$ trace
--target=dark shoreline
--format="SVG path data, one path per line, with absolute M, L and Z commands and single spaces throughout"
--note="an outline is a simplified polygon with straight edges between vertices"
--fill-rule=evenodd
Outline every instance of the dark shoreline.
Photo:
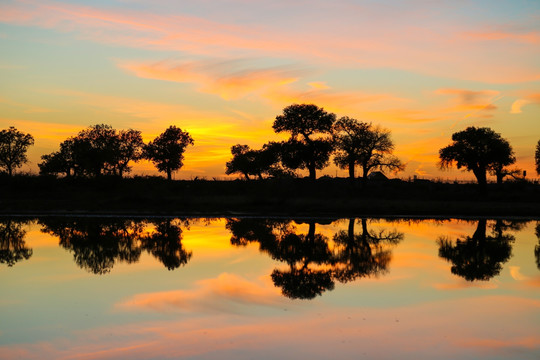
M 349 179 L 320 178 L 315 182 L 304 179 L 272 179 L 253 181 L 236 181 L 188 180 L 170 181 L 157 177 L 143 178 L 60 179 L 34 176 L 0 177 L 0 214 L 4 216 L 14 215 L 27 216 L 72 216 L 183 217 L 280 217 L 295 218 L 378 217 L 433 218 L 473 218 L 516 217 L 530 219 L 540 219 L 540 185 L 529 182 L 511 182 L 500 185 L 490 184 L 485 193 L 480 192 L 476 184 L 460 184 L 423 181 L 411 182 L 396 180 L 370 182 L 364 185 L 359 179 L 352 183 Z

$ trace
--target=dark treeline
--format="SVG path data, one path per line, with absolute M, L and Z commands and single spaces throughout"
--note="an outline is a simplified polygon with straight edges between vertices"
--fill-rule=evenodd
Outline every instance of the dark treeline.
M 365 278 L 383 276 L 389 272 L 393 249 L 404 240 L 404 234 L 394 229 L 373 230 L 370 219 L 364 218 L 343 219 L 347 228 L 328 237 L 317 231 L 317 226 L 332 223 L 336 220 L 303 220 L 248 218 L 228 218 L 225 227 L 231 233 L 230 244 L 240 247 L 253 243 L 257 244 L 260 251 L 280 263 L 269 275 L 275 286 L 281 288 L 283 295 L 295 299 L 311 299 L 335 287 L 336 282 L 346 283 Z M 38 219 L 42 232 L 58 237 L 59 245 L 73 254 L 74 261 L 80 268 L 97 275 L 108 274 L 117 263 L 137 263 L 144 251 L 158 259 L 169 271 L 187 265 L 193 254 L 182 245 L 183 231 L 190 227 L 190 219 L 170 219 L 60 218 L 49 217 Z M 453 239 L 445 235 L 435 239 L 439 248 L 439 257 L 451 263 L 451 272 L 469 281 L 488 281 L 498 275 L 511 256 L 515 237 L 511 232 L 518 232 L 526 225 L 527 221 L 490 220 L 481 219 L 470 222 L 477 224 L 473 234 Z M 10 267 L 31 257 L 33 252 L 25 243 L 25 225 L 30 224 L 31 220 L 0 219 L 0 262 Z M 540 244 L 534 249 L 537 266 L 540 270 Z M 540 242 L 540 224 L 536 224 L 536 234 Z M 300 226 L 307 227 L 307 231 L 299 231 Z
M 285 133 L 290 136 L 288 140 L 277 142 L 268 142 L 259 149 L 251 149 L 247 144 L 236 144 L 231 147 L 232 159 L 225 164 L 225 174 L 238 174 L 246 179 L 280 178 L 296 177 L 299 170 L 307 170 L 310 180 L 316 180 L 318 171 L 328 167 L 331 159 L 340 169 L 347 169 L 351 180 L 356 177 L 355 169 L 360 169 L 364 184 L 371 173 L 378 171 L 383 173 L 387 171 L 400 172 L 406 167 L 393 153 L 395 146 L 390 136 L 390 130 L 345 116 L 337 119 L 336 115 L 312 104 L 294 104 L 284 108 L 282 113 L 276 117 L 272 127 L 276 133 Z M 41 175 L 55 175 L 96 178 L 105 175 L 121 177 L 131 171 L 131 164 L 141 159 L 147 159 L 153 162 L 157 169 L 171 179 L 172 173 L 182 167 L 186 147 L 194 144 L 194 139 L 186 132 L 172 125 L 147 145 L 143 143 L 141 132 L 133 129 L 117 131 L 108 125 L 93 125 L 60 143 L 58 151 L 43 156 L 39 165 Z M 495 176 L 498 184 L 502 183 L 505 177 L 524 180 L 526 175 L 523 170 L 512 166 L 516 161 L 513 149 L 508 141 L 490 128 L 469 127 L 452 135 L 452 143 L 439 151 L 439 169 L 447 169 L 455 165 L 473 173 L 482 191 L 486 189 L 488 174 Z M 26 151 L 34 142 L 32 135 L 23 133 L 11 127 L 0 132 L 0 169 L 12 177 L 14 170 L 27 162 Z M 540 175 L 540 140 L 535 152 L 536 170 Z
M 466 216 L 517 216 L 540 217 L 540 186 L 530 182 L 506 182 L 500 185 L 488 184 L 486 193 L 479 192 L 476 184 L 457 184 L 421 180 L 413 181 L 368 179 L 365 186 L 361 183 L 353 183 L 346 179 L 323 177 L 314 182 L 308 179 L 296 178 L 265 179 L 257 181 L 245 181 L 189 180 L 169 181 L 161 177 L 144 177 L 122 178 L 116 177 L 84 178 L 70 177 L 59 178 L 17 175 L 12 177 L 0 177 L 0 214 L 28 213 L 35 214 L 74 213 L 112 214 L 123 215 L 223 216 L 229 214 L 297 216 L 337 216 L 341 217 L 387 215 Z

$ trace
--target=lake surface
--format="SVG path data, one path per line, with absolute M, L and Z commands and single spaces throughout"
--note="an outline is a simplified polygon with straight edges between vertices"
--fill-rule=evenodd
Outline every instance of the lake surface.
M 306 219 L 298 220 L 249 218 L 235 219 L 162 219 L 60 218 L 48 217 L 35 220 L 0 218 L 0 359 L 429 359 L 540 359 L 540 223 L 536 221 L 483 220 L 460 220 Z

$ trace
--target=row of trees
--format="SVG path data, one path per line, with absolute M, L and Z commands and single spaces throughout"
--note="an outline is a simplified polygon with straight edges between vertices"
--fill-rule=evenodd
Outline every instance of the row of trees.
M 306 168 L 311 179 L 316 179 L 316 171 L 328 166 L 333 153 L 335 165 L 343 169 L 348 169 L 350 178 L 355 178 L 355 168 L 360 167 L 364 181 L 373 170 L 401 172 L 405 165 L 392 154 L 394 147 L 389 130 L 347 117 L 336 119 L 336 115 L 312 104 L 294 104 L 284 108 L 282 114 L 277 116 L 272 126 L 276 133 L 287 133 L 291 136 L 286 141 L 265 143 L 261 149 L 251 149 L 248 145 L 238 144 L 231 147 L 232 158 L 226 165 L 226 174 L 240 174 L 247 179 L 268 177 L 295 176 L 295 171 Z M 39 166 L 41 174 L 97 177 L 103 175 L 114 175 L 121 176 L 131 171 L 130 163 L 143 159 L 151 160 L 160 172 L 164 172 L 170 180 L 171 174 L 182 167 L 185 148 L 194 143 L 191 135 L 172 125 L 147 145 L 143 143 L 141 132 L 133 129 L 116 131 L 110 125 L 93 125 L 61 143 L 58 151 L 43 156 Z M 465 130 L 453 134 L 451 144 L 439 150 L 440 169 L 448 169 L 454 165 L 472 172 L 482 187 L 486 186 L 488 173 L 495 176 L 500 184 L 506 176 L 517 177 L 521 170 L 508 167 L 516 162 L 514 152 L 508 141 L 489 128 L 470 127 Z M 0 132 L 0 168 L 11 176 L 14 170 L 27 162 L 26 151 L 34 142 L 32 135 L 23 133 L 11 127 Z M 540 140 L 535 149 L 536 172 L 540 175 Z
M 364 181 L 372 170 L 382 170 L 399 171 L 404 169 L 404 164 L 396 157 L 392 155 L 394 145 L 390 137 L 390 131 L 371 124 L 347 117 L 336 120 L 336 115 L 312 104 L 294 104 L 284 108 L 283 114 L 277 116 L 273 124 L 273 128 L 276 133 L 290 133 L 290 139 L 280 142 L 269 142 L 260 149 L 252 149 L 247 145 L 237 144 L 230 149 L 233 157 L 226 165 L 226 174 L 242 174 L 247 180 L 252 176 L 260 178 L 265 176 L 293 175 L 297 169 L 308 169 L 310 179 L 316 179 L 316 171 L 324 168 L 329 165 L 331 155 L 334 154 L 334 164 L 343 169 L 348 169 L 350 178 L 355 178 L 355 169 L 358 165 L 362 170 L 362 176 Z
M 58 151 L 42 156 L 42 162 L 38 164 L 41 175 L 55 175 L 97 177 L 104 175 L 116 175 L 121 177 L 131 171 L 130 163 L 145 159 L 152 161 L 158 170 L 167 174 L 170 181 L 172 173 L 183 166 L 184 152 L 187 146 L 195 144 L 192 137 L 186 132 L 175 126 L 171 126 L 152 141 L 145 145 L 140 131 L 131 129 L 117 131 L 109 125 L 98 124 L 81 131 L 77 135 L 62 142 Z M 0 169 L 5 171 L 11 176 L 14 170 L 28 161 L 26 154 L 28 147 L 34 144 L 34 138 L 30 135 L 19 131 L 13 127 L 0 131 Z
M 144 144 L 140 131 L 131 129 L 117 131 L 108 125 L 101 124 L 92 126 L 78 133 L 78 135 L 61 142 L 59 151 L 42 156 L 42 162 L 38 164 L 41 174 L 63 174 L 67 176 L 79 176 L 98 177 L 102 175 L 116 175 L 121 177 L 132 170 L 129 162 L 135 162 L 143 159 L 147 159 L 153 162 L 159 171 L 167 174 L 167 178 L 171 179 L 172 172 L 179 169 L 183 164 L 183 154 L 187 145 L 193 145 L 193 140 L 189 134 L 174 126 L 170 127 L 148 144 Z

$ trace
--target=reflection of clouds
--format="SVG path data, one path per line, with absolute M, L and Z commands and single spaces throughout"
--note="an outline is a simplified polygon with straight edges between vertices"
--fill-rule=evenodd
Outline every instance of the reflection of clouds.
M 528 277 L 524 275 L 520 272 L 520 266 L 509 266 L 510 273 L 513 279 L 519 281 L 529 280 L 528 279 Z
M 211 314 L 195 318 L 186 316 L 178 320 L 170 316 L 169 321 L 155 321 L 97 328 L 73 333 L 71 337 L 44 342 L 0 347 L 0 358 L 51 359 L 111 359 L 214 358 L 227 359 L 250 358 L 266 359 L 287 358 L 307 358 L 314 359 L 347 358 L 453 359 L 460 358 L 491 359 L 495 350 L 505 358 L 533 358 L 540 348 L 537 324 L 530 320 L 531 315 L 539 310 L 540 301 L 510 296 L 490 296 L 429 302 L 410 306 L 394 307 L 318 308 L 302 312 L 290 311 L 270 316 L 244 317 Z M 501 324 L 513 332 L 501 331 Z
M 240 312 L 243 305 L 267 306 L 271 307 L 280 306 L 288 302 L 280 294 L 278 290 L 270 284 L 262 285 L 247 280 L 233 274 L 223 273 L 214 279 L 199 280 L 197 289 L 139 294 L 122 303 L 118 304 L 119 308 L 126 310 L 137 310 L 144 309 L 162 312 L 181 311 L 207 311 L 230 312 Z

